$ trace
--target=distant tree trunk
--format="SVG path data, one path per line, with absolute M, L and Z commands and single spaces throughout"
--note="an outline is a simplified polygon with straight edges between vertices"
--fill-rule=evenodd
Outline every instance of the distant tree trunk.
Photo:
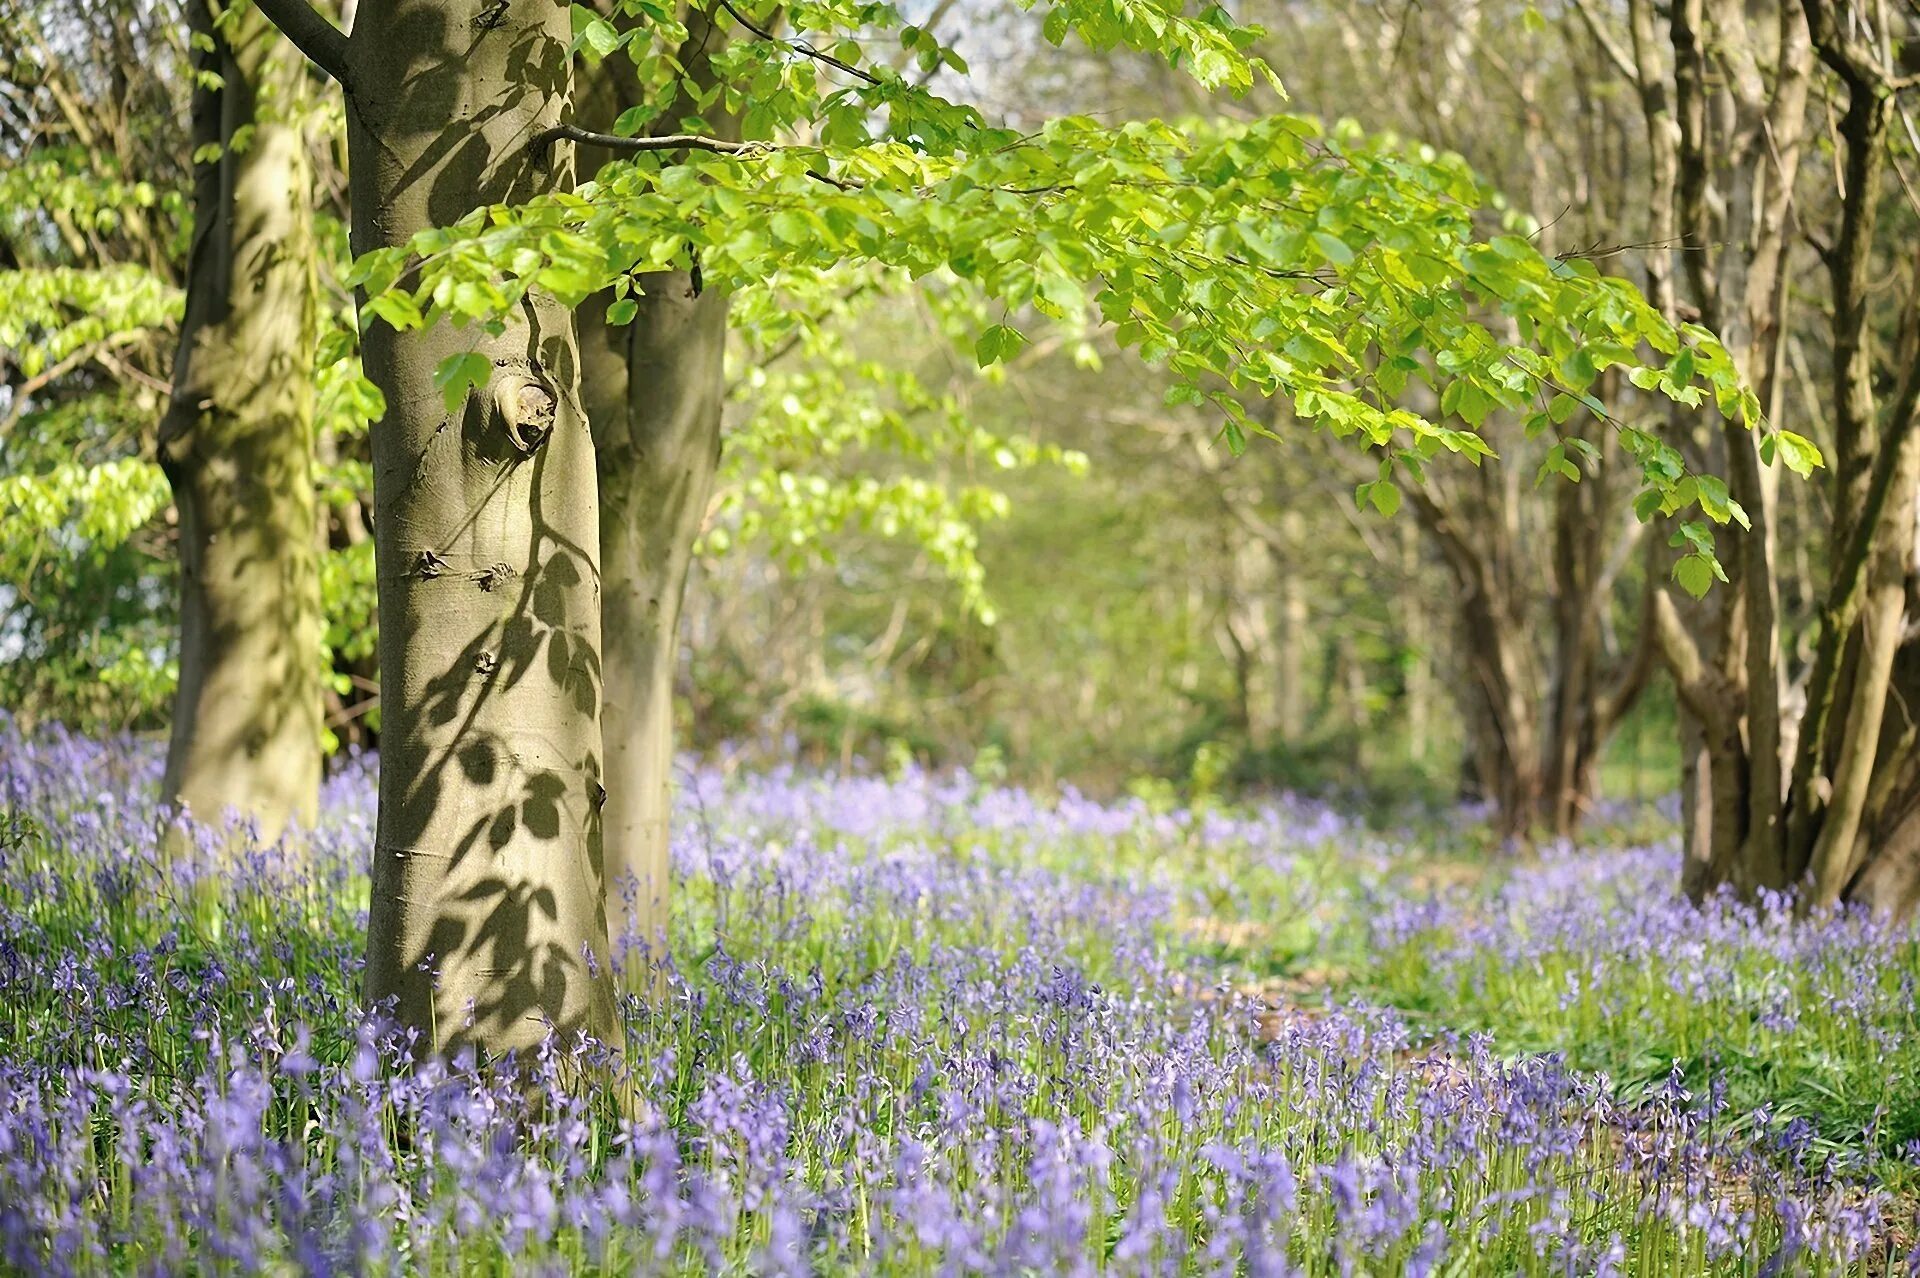
M 1661 646 L 1703 748 L 1708 777 L 1689 813 L 1687 891 L 1697 897 L 1724 886 L 1742 894 L 1793 885 L 1807 908 L 1854 900 L 1886 911 L 1909 911 L 1920 893 L 1920 821 L 1914 723 L 1906 692 L 1915 673 L 1911 648 L 1916 505 L 1920 503 L 1920 368 L 1920 282 L 1910 280 L 1891 403 L 1876 402 L 1869 295 L 1884 291 L 1874 250 L 1895 78 L 1859 15 L 1818 0 L 1784 4 L 1779 16 L 1779 50 L 1765 59 L 1741 42 L 1743 19 L 1691 0 L 1674 6 L 1680 170 L 1679 220 L 1689 239 L 1723 247 L 1689 257 L 1691 283 L 1709 322 L 1719 325 L 1773 417 L 1779 417 L 1785 297 L 1783 282 L 1792 176 L 1815 55 L 1844 92 L 1846 106 L 1836 128 L 1841 200 L 1837 230 L 1823 252 L 1832 290 L 1830 391 L 1835 443 L 1830 575 L 1797 724 L 1779 668 L 1778 593 L 1771 536 L 1773 498 L 1749 437 L 1730 428 L 1723 435 L 1735 496 L 1755 519 L 1755 531 L 1734 541 L 1736 573 L 1716 631 L 1688 624 L 1666 600 L 1661 607 Z M 1729 59 L 1738 73 L 1710 88 L 1708 69 Z M 1733 121 L 1735 147 L 1727 148 L 1709 112 Z M 1742 198 L 1714 200 L 1715 180 Z M 1710 163 L 1726 153 L 1734 158 L 1722 173 Z
M 1411 511 L 1441 550 L 1456 587 L 1458 644 L 1468 672 L 1457 688 L 1468 739 L 1468 757 L 1477 794 L 1493 803 L 1495 828 L 1504 836 L 1525 837 L 1540 823 L 1546 783 L 1541 771 L 1540 716 L 1534 689 L 1534 637 L 1525 619 L 1517 614 L 1502 565 L 1506 558 L 1504 527 L 1497 519 L 1479 519 L 1470 535 L 1458 512 L 1421 487 L 1410 493 Z
M 444 324 L 400 334 L 377 322 L 364 335 L 363 365 L 389 406 L 373 434 L 383 757 L 368 936 L 367 996 L 419 1033 L 423 1053 L 474 1046 L 486 1055 L 533 1047 L 555 1031 L 611 1037 L 614 1028 L 603 905 L 599 535 L 594 450 L 579 400 L 578 342 L 570 310 L 535 290 L 496 334 Z M 538 156 L 528 142 L 569 115 L 572 92 L 569 7 L 558 0 L 401 0 L 363 7 L 348 39 L 301 0 L 258 0 L 294 41 L 344 85 L 348 98 L 351 222 L 355 253 L 398 244 L 492 202 L 519 201 L 572 183 L 568 149 Z M 448 410 L 434 376 L 443 359 L 472 351 L 491 361 L 491 381 Z
M 1609 483 L 1616 460 L 1611 446 L 1596 444 L 1603 461 L 1595 475 L 1557 490 L 1546 591 L 1525 582 L 1524 536 L 1510 518 L 1515 499 L 1488 478 L 1476 495 L 1448 496 L 1425 484 L 1410 494 L 1410 509 L 1447 561 L 1456 587 L 1459 645 L 1469 676 L 1458 689 L 1477 793 L 1495 804 L 1494 828 L 1507 837 L 1524 839 L 1540 832 L 1563 838 L 1575 834 L 1597 790 L 1599 759 L 1613 731 L 1644 688 L 1654 657 L 1645 625 L 1632 652 L 1610 656 L 1602 650 L 1602 622 L 1614 603 L 1616 583 L 1639 540 L 1635 534 L 1601 535 L 1622 505 Z
M 1433 711 L 1433 666 L 1431 626 L 1425 599 L 1416 584 L 1422 580 L 1421 547 L 1419 530 L 1416 520 L 1403 521 L 1401 536 L 1401 569 L 1406 584 L 1398 611 L 1407 652 L 1405 688 L 1409 756 L 1416 762 L 1424 761 L 1429 752 Z
M 208 2 L 192 0 L 188 8 L 202 74 L 193 99 L 193 145 L 218 151 L 196 164 L 194 233 L 171 404 L 160 426 L 158 452 L 180 516 L 181 632 L 178 687 L 162 791 L 202 822 L 219 822 L 229 811 L 256 823 L 263 838 L 273 839 L 290 823 L 313 823 L 321 768 L 322 627 L 314 481 L 314 353 L 317 340 L 313 177 L 304 126 L 307 73 L 302 58 L 255 9 L 243 8 L 218 24 Z
M 1276 732 L 1281 741 L 1296 745 L 1306 736 L 1308 703 L 1305 668 L 1307 647 L 1311 636 L 1311 618 L 1303 574 L 1296 563 L 1280 565 L 1280 602 L 1279 653 L 1276 665 Z M 1305 540 L 1304 520 L 1299 511 L 1289 508 L 1282 517 L 1281 530 L 1292 555 L 1304 553 Z
M 1224 623 L 1228 647 L 1234 670 L 1235 703 L 1233 709 L 1236 725 L 1252 746 L 1261 746 L 1276 736 L 1280 691 L 1273 676 L 1274 633 L 1269 608 L 1274 572 L 1273 552 L 1264 540 L 1244 535 L 1233 539 L 1229 545 Z

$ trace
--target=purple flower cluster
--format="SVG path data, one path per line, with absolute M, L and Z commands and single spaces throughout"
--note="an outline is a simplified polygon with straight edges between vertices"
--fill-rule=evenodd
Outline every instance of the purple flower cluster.
M 1280 873 L 1349 832 L 1333 815 L 1287 804 L 1240 815 L 1044 799 L 966 779 L 692 775 L 677 826 L 678 910 L 662 996 L 623 1005 L 626 1039 L 482 1071 L 463 1061 L 422 1064 L 355 1006 L 369 836 L 369 761 L 353 761 L 330 783 L 324 824 L 219 871 L 211 854 L 162 858 L 150 753 L 133 745 L 0 734 L 0 1171 L 0 1268 L 27 1273 L 950 1273 L 1305 1274 L 1833 1272 L 1888 1254 L 1883 1197 L 1744 1139 L 1720 1104 L 1688 1101 L 1674 1088 L 1628 1105 L 1556 1056 L 1504 1059 L 1485 1036 L 1422 1040 L 1386 1009 L 1281 1009 L 1235 989 L 1186 940 L 1193 888 L 1180 867 L 1238 857 Z

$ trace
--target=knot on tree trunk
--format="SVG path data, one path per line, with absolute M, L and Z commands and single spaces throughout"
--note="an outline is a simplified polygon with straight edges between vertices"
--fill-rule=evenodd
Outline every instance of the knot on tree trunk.
M 495 409 L 515 450 L 523 456 L 532 455 L 551 435 L 557 413 L 558 397 L 536 374 L 516 371 L 495 381 Z

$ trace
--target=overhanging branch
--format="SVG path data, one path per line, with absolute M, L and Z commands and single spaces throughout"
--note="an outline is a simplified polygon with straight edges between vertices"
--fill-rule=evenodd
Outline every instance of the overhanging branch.
M 569 141 L 629 154 L 699 151 L 738 156 L 764 156 L 782 149 L 779 144 L 762 141 L 741 141 L 694 134 L 651 135 L 627 137 L 582 129 L 573 125 L 559 125 L 536 134 L 527 145 L 535 163 L 543 168 L 549 163 L 551 148 L 558 141 Z M 810 168 L 807 177 L 844 191 L 859 190 L 859 184 L 843 180 Z
M 771 144 L 760 142 L 745 142 L 695 134 L 646 135 L 629 137 L 586 130 L 573 125 L 558 125 L 537 134 L 528 144 L 536 162 L 544 164 L 553 144 L 562 140 L 625 153 L 640 153 L 700 150 L 723 154 L 761 154 L 775 149 Z
M 349 75 L 348 37 L 305 0 L 257 0 L 258 8 L 311 61 L 333 79 L 347 88 Z
M 1650 621 L 1659 650 L 1672 678 L 1678 698 L 1713 733 L 1726 733 L 1737 715 L 1725 676 L 1705 660 L 1682 620 L 1672 599 L 1665 589 L 1657 588 L 1653 592 Z

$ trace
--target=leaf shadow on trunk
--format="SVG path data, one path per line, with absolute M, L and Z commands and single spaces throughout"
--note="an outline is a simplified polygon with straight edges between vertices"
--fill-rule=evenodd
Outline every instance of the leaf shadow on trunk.
M 571 312 L 536 292 L 492 330 L 441 323 L 403 334 L 371 327 L 363 348 L 370 375 L 387 393 L 390 415 L 375 430 L 376 539 L 381 581 L 383 720 L 381 808 L 369 924 L 369 1000 L 394 1002 L 399 1021 L 420 1034 L 417 1050 L 444 1053 L 472 1045 L 488 1055 L 534 1048 L 554 1034 L 612 1036 L 603 897 L 598 550 L 592 445 L 578 403 L 578 351 Z M 475 0 L 449 6 L 401 0 L 360 14 L 353 39 L 360 54 L 351 109 L 356 251 L 403 244 L 416 232 L 456 222 L 478 208 L 570 185 L 570 165 L 534 165 L 526 142 L 565 111 L 572 79 L 565 7 Z M 493 377 L 446 412 L 432 373 L 448 357 L 487 358 Z

